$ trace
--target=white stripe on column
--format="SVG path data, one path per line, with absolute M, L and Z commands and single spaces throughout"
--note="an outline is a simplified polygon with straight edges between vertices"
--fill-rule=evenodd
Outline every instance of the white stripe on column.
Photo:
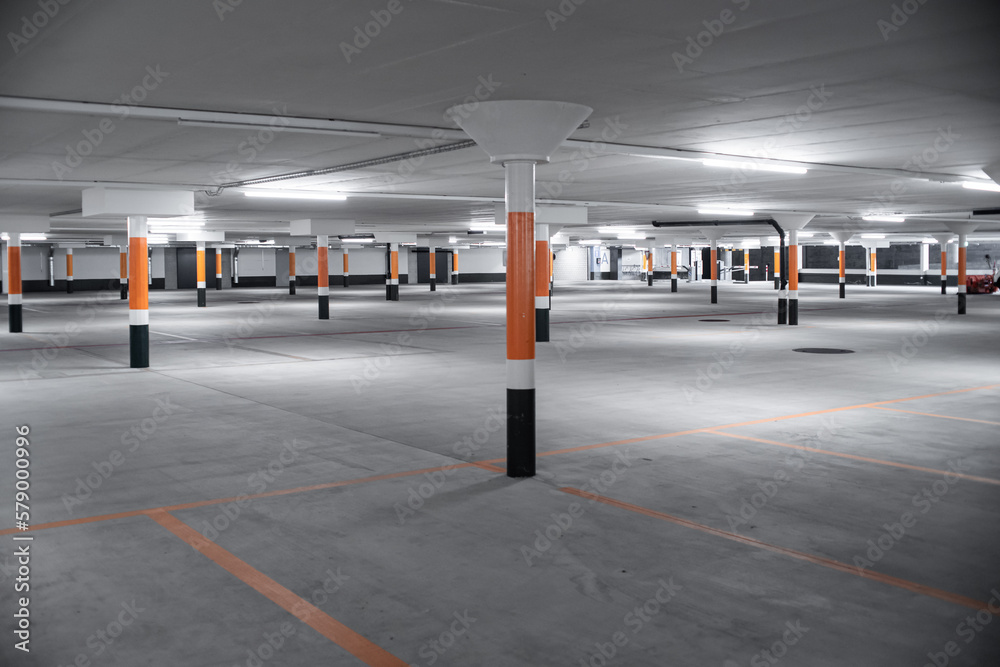
M 544 297 L 536 296 L 535 299 L 535 309 L 549 309 L 548 297 Z
M 535 359 L 519 360 L 507 359 L 506 364 L 507 388 L 512 389 L 535 389 Z
M 23 294 L 12 294 L 8 293 L 8 305 L 21 305 L 23 302 Z
M 318 288 L 318 296 L 328 296 L 329 294 L 329 287 L 327 286 L 321 286 L 319 287 Z
M 149 325 L 149 311 L 140 309 L 130 309 L 129 314 L 129 325 Z

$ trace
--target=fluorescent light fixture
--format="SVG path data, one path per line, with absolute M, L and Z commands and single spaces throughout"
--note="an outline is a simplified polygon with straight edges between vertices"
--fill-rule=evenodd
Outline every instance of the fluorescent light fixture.
M 252 131 L 269 130 L 275 133 L 291 132 L 356 137 L 381 138 L 381 133 L 366 131 L 343 130 L 324 128 L 314 128 L 284 124 L 277 117 L 271 123 L 265 124 L 245 123 L 218 121 L 203 121 L 183 119 L 177 119 L 178 126 L 185 127 L 250 130 Z
M 931 238 L 926 238 L 922 239 L 922 244 L 936 244 L 939 242 L 935 239 Z
M 814 232 L 800 231 L 799 230 L 798 235 L 801 238 L 808 238 L 813 237 L 815 233 Z
M 646 239 L 646 234 L 642 232 L 622 232 L 617 234 L 617 239 Z
M 754 212 L 749 210 L 722 208 L 702 208 L 697 210 L 699 214 L 708 215 L 720 215 L 743 216 L 753 216 Z
M 634 233 L 643 228 L 637 225 L 621 225 L 623 226 L 605 227 L 599 227 L 596 229 L 597 233 L 606 234 Z
M 507 227 L 504 225 L 497 225 L 493 223 L 477 222 L 472 222 L 470 225 L 470 229 L 476 231 L 505 231 Z
M 168 244 L 170 241 L 166 235 L 154 234 L 147 234 L 147 243 L 152 244 Z
M 591 245 L 595 246 L 600 245 L 605 242 L 599 239 L 590 239 L 588 240 L 580 240 L 579 243 L 581 245 Z
M 993 182 L 988 182 L 984 181 L 980 182 L 975 182 L 967 181 L 962 183 L 963 188 L 977 190 L 996 192 L 1000 192 L 1000 184 Z
M 882 234 L 861 234 L 861 238 L 874 239 L 884 239 L 886 235 Z
M 862 220 L 872 222 L 892 222 L 897 223 L 905 221 L 905 217 L 888 215 L 870 215 L 868 216 L 862 216 Z
M 340 241 L 344 243 L 371 243 L 375 242 L 375 239 L 371 238 L 341 238 Z
M 10 237 L 8 233 L 4 232 L 5 233 L 0 233 L 0 240 L 6 241 L 10 241 Z
M 343 201 L 347 199 L 347 195 L 342 193 L 316 192 L 311 192 L 280 190 L 253 190 L 243 192 L 244 196 L 248 197 L 263 198 L 273 198 L 334 201 Z
M 702 160 L 702 164 L 706 166 L 746 170 L 749 171 L 764 171 L 795 174 L 806 174 L 808 169 L 800 167 L 795 167 L 772 164 L 761 163 L 742 161 L 734 161 L 711 159 Z
M 839 241 L 835 240 L 827 240 L 823 241 L 824 245 L 839 245 Z
M 449 236 L 449 241 L 447 241 L 451 244 L 457 243 L 457 237 L 455 236 Z
M 20 237 L 22 241 L 39 241 L 46 240 L 47 236 L 45 233 L 22 233 Z

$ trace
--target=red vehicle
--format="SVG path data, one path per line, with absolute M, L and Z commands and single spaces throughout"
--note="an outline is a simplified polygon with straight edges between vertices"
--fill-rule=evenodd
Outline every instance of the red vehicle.
M 1000 281 L 1000 275 L 998 275 L 996 260 L 991 260 L 991 256 L 987 254 L 986 257 L 987 264 L 990 270 L 989 274 L 971 275 L 967 276 L 966 281 L 967 293 L 974 294 L 990 294 L 998 290 L 998 281 Z

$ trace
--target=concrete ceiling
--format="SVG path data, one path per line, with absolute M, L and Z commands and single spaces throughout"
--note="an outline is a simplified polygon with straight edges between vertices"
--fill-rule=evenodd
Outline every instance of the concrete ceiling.
M 1000 193 L 970 190 L 943 180 L 988 179 L 984 169 L 1000 163 L 1000 8 L 994 0 L 909 0 L 895 3 L 866 0 L 736 0 L 715 2 L 647 0 L 406 0 L 363 3 L 331 0 L 162 2 L 151 0 L 72 0 L 46 18 L 37 0 L 7 0 L 0 11 L 0 23 L 8 41 L 0 56 L 0 224 L 4 214 L 55 214 L 51 228 L 61 238 L 86 238 L 124 228 L 121 220 L 85 220 L 78 215 L 81 189 L 91 183 L 151 184 L 192 189 L 210 227 L 245 235 L 281 233 L 290 219 L 309 217 L 355 218 L 364 229 L 464 233 L 470 220 L 488 219 L 503 194 L 503 173 L 478 146 L 402 162 L 274 183 L 270 187 L 363 193 L 344 202 L 300 202 L 244 198 L 236 188 L 210 195 L 220 184 L 348 164 L 413 151 L 429 144 L 411 136 L 362 137 L 280 131 L 270 135 L 243 128 L 192 127 L 130 113 L 46 111 L 50 100 L 112 104 L 139 86 L 142 107 L 206 111 L 454 129 L 443 111 L 472 98 L 564 100 L 594 107 L 588 126 L 571 137 L 597 143 L 567 145 L 538 170 L 538 197 L 587 204 L 591 225 L 650 225 L 651 220 L 699 221 L 698 205 L 737 206 L 759 212 L 815 212 L 810 229 L 876 231 L 915 236 L 945 229 L 942 220 L 977 219 L 981 238 L 1000 237 L 1000 217 L 979 212 L 1000 207 Z M 808 164 L 805 176 L 705 167 L 700 161 L 639 157 L 613 144 L 759 158 Z M 863 223 L 857 219 L 874 211 L 905 214 L 906 223 Z M 68 149 L 88 140 L 94 150 L 66 170 Z M 570 228 L 570 235 L 598 239 L 594 230 Z

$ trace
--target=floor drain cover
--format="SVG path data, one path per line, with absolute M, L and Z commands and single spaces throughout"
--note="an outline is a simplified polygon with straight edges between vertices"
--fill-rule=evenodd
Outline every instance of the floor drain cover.
M 698 321 L 705 322 L 728 322 L 731 320 L 725 319 L 701 319 Z
M 792 350 L 796 352 L 816 354 L 843 354 L 854 353 L 854 350 L 833 348 L 799 348 Z

